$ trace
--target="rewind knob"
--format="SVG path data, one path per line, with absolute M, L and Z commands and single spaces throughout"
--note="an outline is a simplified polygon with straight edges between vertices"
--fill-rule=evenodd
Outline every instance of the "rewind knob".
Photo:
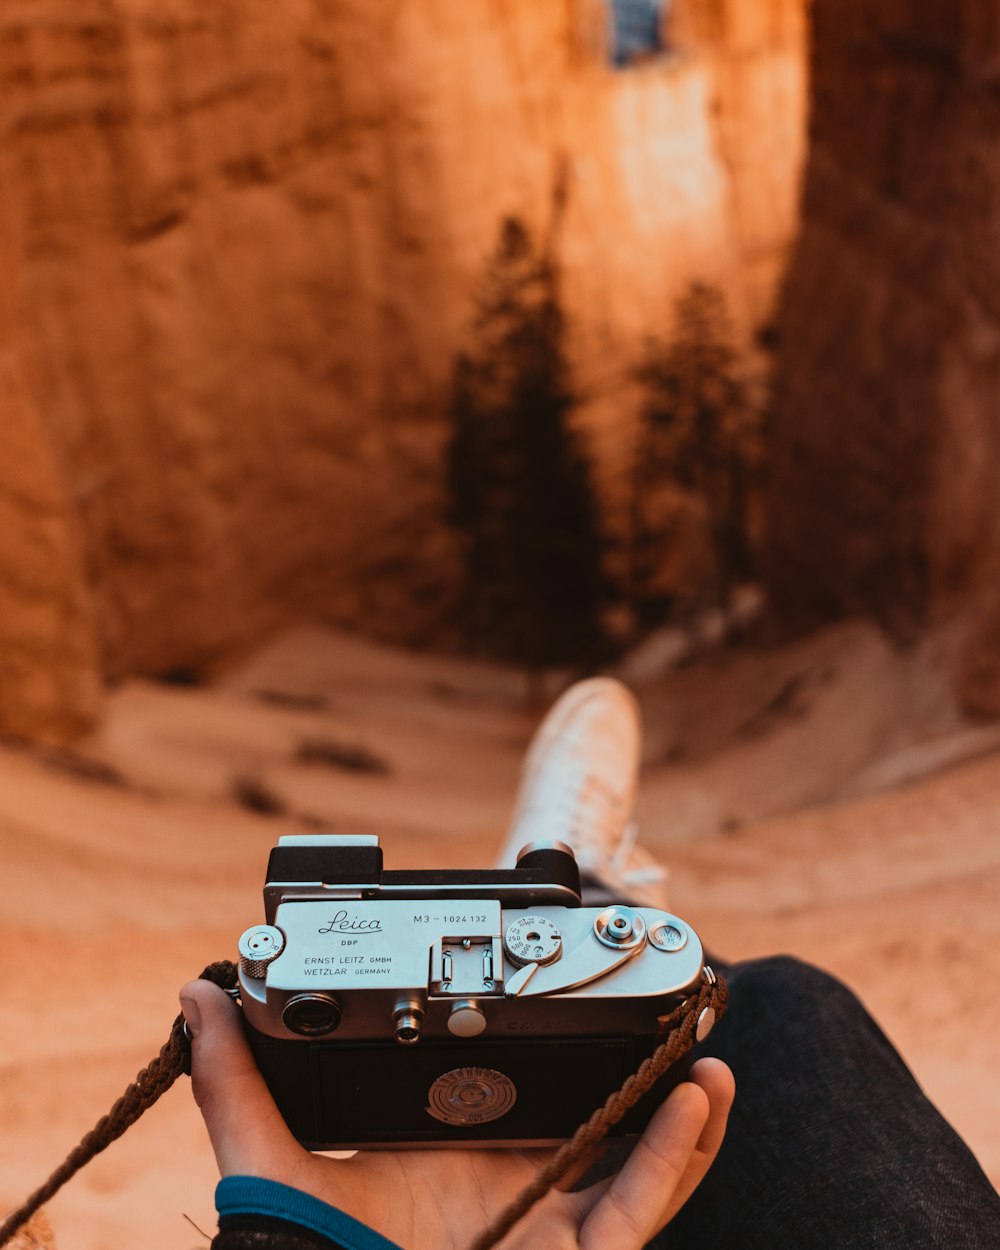
M 277 927 L 268 925 L 258 925 L 244 931 L 238 942 L 240 968 L 244 975 L 250 977 L 263 978 L 266 974 L 267 966 L 282 953 L 285 943 L 284 935 Z

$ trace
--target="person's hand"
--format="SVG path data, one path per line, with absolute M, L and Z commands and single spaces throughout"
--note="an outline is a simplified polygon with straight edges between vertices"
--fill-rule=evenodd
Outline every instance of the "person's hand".
M 439 1150 L 361 1153 L 348 1160 L 334 1160 L 310 1153 L 292 1137 L 268 1091 L 246 1042 L 238 1009 L 221 989 L 200 979 L 181 989 L 181 1004 L 192 1035 L 193 1092 L 204 1118 L 221 1174 L 258 1176 L 296 1187 L 352 1215 L 407 1250 L 463 1250 L 532 1179 L 552 1152 L 537 1150 Z M 640 1250 L 676 1213 L 705 1175 L 721 1144 L 734 1091 L 733 1075 L 723 1062 L 709 1058 L 694 1064 L 690 1080 L 680 1084 L 660 1107 L 618 1175 L 577 1193 L 550 1193 L 504 1240 L 509 1250 Z

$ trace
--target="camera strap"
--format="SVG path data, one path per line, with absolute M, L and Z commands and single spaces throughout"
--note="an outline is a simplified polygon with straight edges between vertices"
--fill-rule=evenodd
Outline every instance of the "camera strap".
M 483 1233 L 470 1244 L 467 1250 L 491 1250 L 528 1212 L 543 1197 L 574 1168 L 679 1059 L 683 1058 L 724 1013 L 728 1002 L 728 986 L 706 965 L 699 988 L 671 1013 L 659 1020 L 659 1036 L 664 1038 L 657 1048 L 624 1083 L 619 1090 L 612 1094 L 538 1172 L 535 1178 Z
M 535 1178 L 482 1234 L 469 1246 L 468 1250 L 491 1250 L 545 1194 L 564 1178 L 680 1058 L 684 1057 L 724 1012 L 729 998 L 725 981 L 706 966 L 699 989 L 659 1022 L 658 1036 L 663 1039 L 651 1056 L 589 1118 L 538 1173 Z M 184 1033 L 184 1017 L 177 1015 L 168 1038 L 155 1059 L 141 1071 L 109 1110 L 76 1146 L 46 1181 L 0 1224 L 0 1247 L 5 1246 L 36 1212 L 60 1190 L 81 1168 L 129 1129 L 183 1074 L 190 1074 L 190 1044 Z M 199 976 L 230 992 L 237 984 L 237 967 L 228 960 L 207 966 Z

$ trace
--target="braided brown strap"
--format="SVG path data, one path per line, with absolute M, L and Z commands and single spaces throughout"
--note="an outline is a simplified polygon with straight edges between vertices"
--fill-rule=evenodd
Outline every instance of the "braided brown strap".
M 5 1245 L 24 1224 L 78 1171 L 126 1131 L 157 1101 L 190 1066 L 190 1045 L 183 1033 L 184 1017 L 179 1014 L 174 1021 L 168 1039 L 155 1059 L 139 1073 L 111 1108 L 83 1138 L 62 1163 L 38 1189 L 0 1225 L 0 1246 Z M 236 985 L 236 966 L 228 960 L 210 964 L 200 975 L 225 989 Z
M 706 1009 L 714 1010 L 716 1020 L 724 1014 L 728 1001 L 728 988 L 724 980 L 706 968 L 700 988 L 662 1021 L 662 1032 L 667 1034 L 663 1042 L 625 1082 L 621 1088 L 610 1096 L 557 1152 L 518 1196 L 469 1246 L 467 1250 L 491 1250 L 572 1168 L 576 1162 L 595 1146 L 652 1087 L 669 1068 L 692 1049 L 699 1020 Z
M 713 1009 L 717 1018 L 724 1013 L 729 997 L 726 983 L 707 970 L 700 988 L 661 1022 L 665 1040 L 626 1082 L 600 1106 L 523 1191 L 471 1245 L 468 1250 L 489 1250 L 627 1113 L 667 1070 L 693 1047 L 698 1023 L 706 1009 Z M 190 1066 L 190 1046 L 184 1034 L 184 1017 L 176 1016 L 168 1039 L 156 1058 L 141 1072 L 109 1111 L 81 1141 L 38 1190 L 4 1220 L 0 1228 L 0 1247 L 4 1246 L 14 1235 L 72 1176 L 134 1124 Z M 237 979 L 236 966 L 227 960 L 209 965 L 200 976 L 228 990 L 234 987 Z

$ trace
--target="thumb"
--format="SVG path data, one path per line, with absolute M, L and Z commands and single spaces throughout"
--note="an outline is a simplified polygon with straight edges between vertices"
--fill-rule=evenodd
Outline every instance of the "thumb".
M 194 980 L 180 990 L 180 1004 L 192 1038 L 192 1083 L 194 1096 L 204 1119 L 221 1175 L 250 1175 L 288 1182 L 305 1153 L 289 1131 L 260 1074 L 246 1040 L 239 1009 L 221 988 L 204 980 Z

